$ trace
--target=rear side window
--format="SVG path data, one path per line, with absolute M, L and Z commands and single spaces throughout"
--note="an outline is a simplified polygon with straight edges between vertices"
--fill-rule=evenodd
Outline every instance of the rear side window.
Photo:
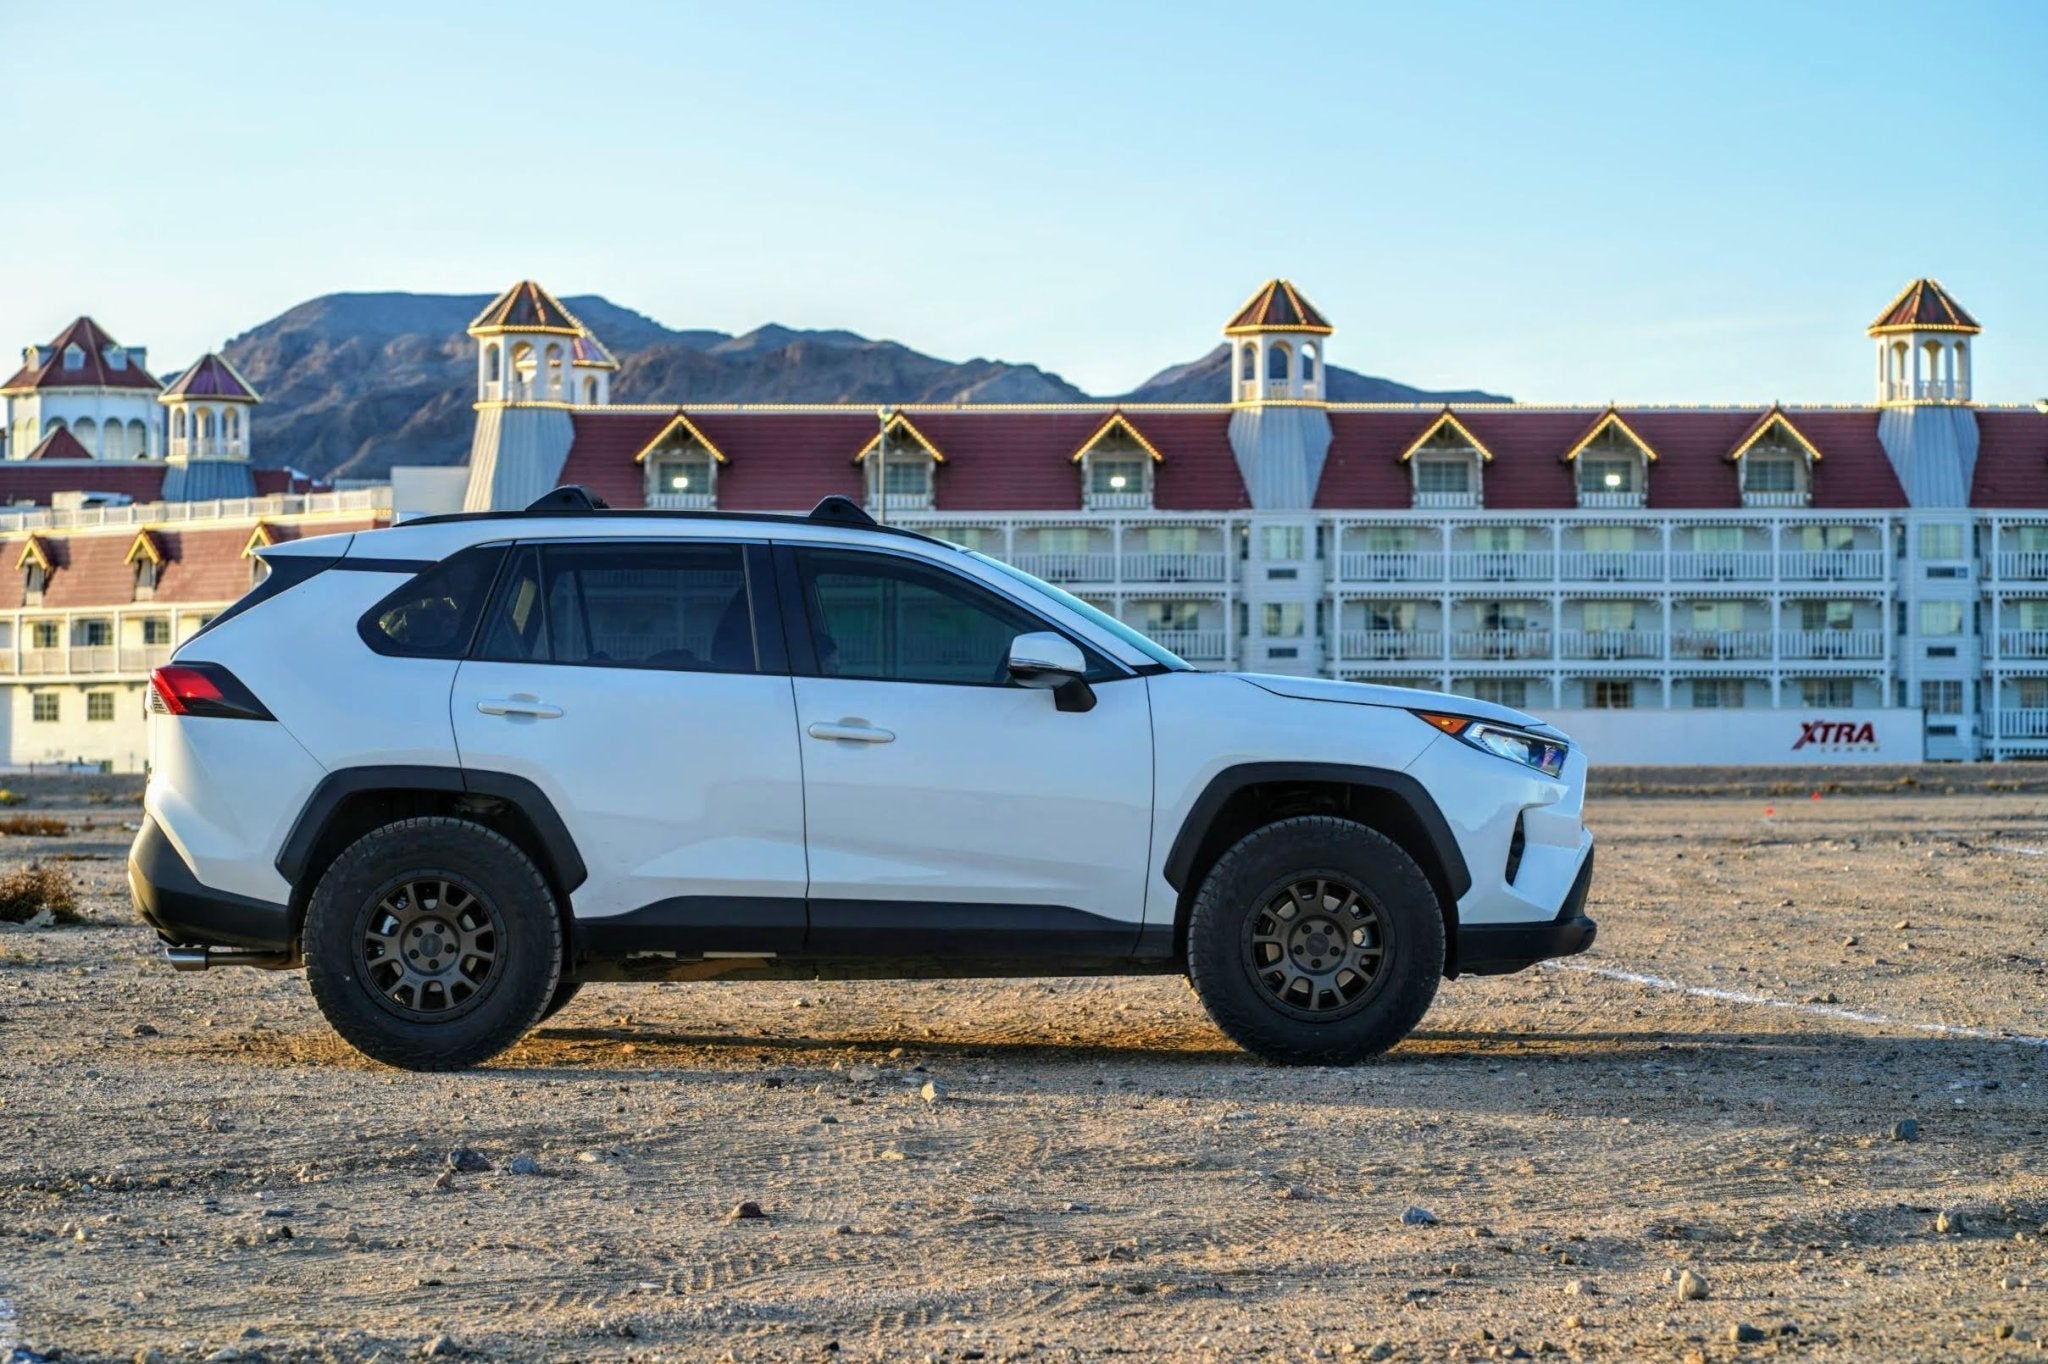
M 391 656 L 453 659 L 465 656 L 505 551 L 503 546 L 484 546 L 463 551 L 422 572 L 372 607 L 359 623 L 359 634 L 374 651 Z
M 476 657 L 487 660 L 695 671 L 748 672 L 758 671 L 754 615 L 743 548 L 736 544 L 607 544 L 529 545 L 516 550 L 485 624 Z

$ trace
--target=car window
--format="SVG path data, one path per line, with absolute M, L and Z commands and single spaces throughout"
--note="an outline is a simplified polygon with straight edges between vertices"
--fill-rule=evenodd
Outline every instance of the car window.
M 503 546 L 485 546 L 464 551 L 421 572 L 373 606 L 358 623 L 361 636 L 377 652 L 389 655 L 431 658 L 459 658 L 466 653 L 504 551 Z
M 1009 646 L 1016 635 L 1049 630 L 1046 621 L 955 573 L 899 557 L 850 551 L 798 550 L 796 558 L 820 673 L 825 676 L 930 683 L 1008 685 Z M 1114 675 L 1106 663 L 1091 655 L 1090 678 Z
M 521 547 L 514 553 L 486 620 L 477 656 L 488 660 L 749 673 L 758 669 L 753 620 L 742 548 L 731 544 L 576 544 Z

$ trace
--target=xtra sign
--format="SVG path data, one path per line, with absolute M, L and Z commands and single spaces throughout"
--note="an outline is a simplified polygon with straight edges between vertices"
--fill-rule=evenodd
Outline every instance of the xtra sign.
M 1923 720 L 1920 710 L 1880 708 L 1820 712 L 1789 708 L 1584 710 L 1540 712 L 1573 739 L 1595 764 L 1661 766 L 1916 763 L 1924 759 Z

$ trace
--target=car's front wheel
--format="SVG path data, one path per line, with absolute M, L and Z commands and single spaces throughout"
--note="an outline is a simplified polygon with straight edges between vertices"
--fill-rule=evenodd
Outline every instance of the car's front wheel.
M 1232 1040 L 1262 1058 L 1284 1064 L 1350 1064 L 1382 1052 L 1412 1032 L 1432 1003 L 1445 961 L 1444 923 L 1431 885 L 1415 861 L 1391 839 L 1356 822 L 1328 816 L 1299 816 L 1253 830 L 1222 855 L 1202 883 L 1188 923 L 1189 978 L 1212 1019 Z
M 562 932 L 552 891 L 531 859 L 502 835 L 467 820 L 425 816 L 376 828 L 346 849 L 321 878 L 308 906 L 303 940 L 309 983 L 320 1010 L 344 1040 L 374 1060 L 412 1070 L 452 1070 L 474 1065 L 509 1047 L 534 1025 L 556 996 L 562 961 Z

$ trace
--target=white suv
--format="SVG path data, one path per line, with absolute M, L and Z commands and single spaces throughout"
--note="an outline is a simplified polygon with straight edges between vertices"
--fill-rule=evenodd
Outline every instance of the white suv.
M 806 516 L 617 512 L 565 488 L 523 512 L 452 515 L 270 547 L 267 577 L 154 674 L 147 812 L 129 860 L 132 896 L 179 966 L 305 967 L 316 1002 L 343 1037 L 372 1058 L 417 1070 L 465 1067 L 502 1051 L 589 981 L 1186 972 L 1216 1024 L 1251 1051 L 1278 1062 L 1348 1063 L 1391 1047 L 1421 1020 L 1443 976 L 1508 972 L 1588 946 L 1592 838 L 1583 825 L 1584 754 L 1534 718 L 1468 698 L 1361 684 L 1201 672 L 1079 599 L 983 555 L 874 521 L 839 497 Z

